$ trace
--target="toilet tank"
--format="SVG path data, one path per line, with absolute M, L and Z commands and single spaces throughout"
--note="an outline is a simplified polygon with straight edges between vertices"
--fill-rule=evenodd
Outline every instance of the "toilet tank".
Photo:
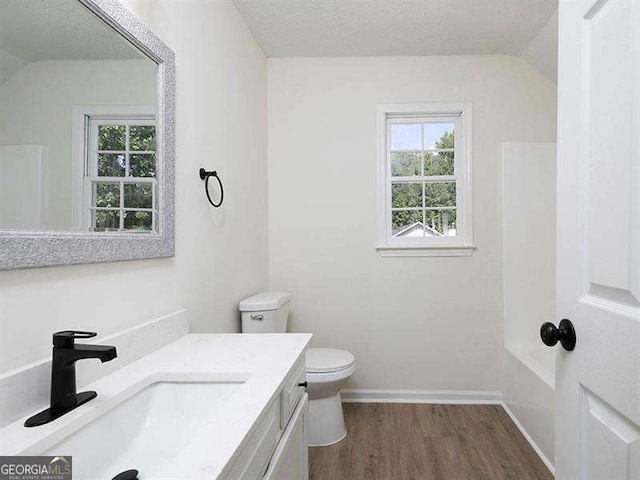
M 286 292 L 262 292 L 242 300 L 239 305 L 242 319 L 242 333 L 284 333 L 286 332 L 291 294 Z

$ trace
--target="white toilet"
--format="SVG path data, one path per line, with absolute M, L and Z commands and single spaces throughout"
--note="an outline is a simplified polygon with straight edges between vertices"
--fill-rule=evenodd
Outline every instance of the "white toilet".
M 327 446 L 338 442 L 346 436 L 346 432 L 340 395 L 340 389 L 356 370 L 355 357 L 347 351 L 329 348 L 309 348 L 306 355 L 306 368 L 307 392 L 309 396 L 309 409 L 307 417 L 307 438 L 310 446 Z M 283 292 L 262 292 L 240 301 L 239 308 L 241 312 L 243 333 L 285 333 L 287 324 L 291 294 Z

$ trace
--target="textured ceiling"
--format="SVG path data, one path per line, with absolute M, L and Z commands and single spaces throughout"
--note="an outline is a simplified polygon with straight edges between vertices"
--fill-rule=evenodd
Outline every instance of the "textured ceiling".
M 557 0 L 232 0 L 268 57 L 398 56 L 411 55 L 495 54 L 519 55 L 557 8 Z
M 47 60 L 107 59 L 136 59 L 145 58 L 125 40 L 76 0 L 0 0 L 0 84 L 25 65 L 32 62 Z

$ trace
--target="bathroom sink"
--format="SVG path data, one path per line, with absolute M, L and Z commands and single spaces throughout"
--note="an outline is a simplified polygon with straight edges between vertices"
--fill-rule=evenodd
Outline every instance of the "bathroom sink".
M 140 479 L 160 476 L 163 469 L 184 450 L 202 425 L 224 415 L 224 406 L 233 394 L 242 387 L 242 382 L 158 382 L 148 386 L 41 454 L 73 456 L 73 477 L 77 480 L 111 479 L 121 472 L 132 469 L 138 470 Z

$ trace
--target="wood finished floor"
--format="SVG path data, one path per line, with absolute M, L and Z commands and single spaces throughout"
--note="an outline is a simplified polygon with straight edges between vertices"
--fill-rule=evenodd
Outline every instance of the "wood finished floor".
M 314 447 L 309 449 L 310 480 L 502 480 L 553 480 L 552 475 L 521 434 L 501 406 L 406 404 L 344 404 L 345 420 L 348 432 L 347 437 L 340 443 L 327 447 Z

